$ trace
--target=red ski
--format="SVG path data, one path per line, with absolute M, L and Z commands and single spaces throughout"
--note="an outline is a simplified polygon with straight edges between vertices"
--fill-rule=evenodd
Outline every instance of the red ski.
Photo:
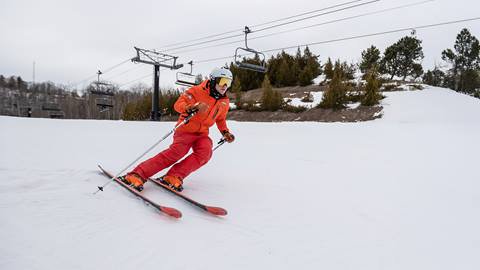
M 105 176 L 109 177 L 109 178 L 114 180 L 117 183 L 141 199 L 149 205 L 166 214 L 172 217 L 176 218 L 180 218 L 183 214 L 178 210 L 174 208 L 162 206 L 152 201 L 146 197 L 138 191 L 117 178 L 114 178 L 114 175 L 104 169 L 99 164 L 98 166 Z
M 153 182 L 154 183 L 170 192 L 175 195 L 185 200 L 195 206 L 214 215 L 222 216 L 227 215 L 227 211 L 225 209 L 218 207 L 211 206 L 205 205 L 194 200 L 186 196 L 181 193 L 174 190 L 173 190 L 159 180 L 157 179 L 149 178 L 148 180 Z

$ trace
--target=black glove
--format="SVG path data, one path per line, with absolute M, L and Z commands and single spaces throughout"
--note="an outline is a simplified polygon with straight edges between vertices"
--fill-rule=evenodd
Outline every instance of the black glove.
M 208 110 L 208 105 L 202 102 L 198 102 L 192 105 L 187 105 L 185 109 L 187 114 L 197 113 L 196 112 L 202 113 Z
M 235 136 L 228 131 L 226 130 L 224 131 L 222 131 L 223 138 L 229 143 L 231 143 L 235 140 Z

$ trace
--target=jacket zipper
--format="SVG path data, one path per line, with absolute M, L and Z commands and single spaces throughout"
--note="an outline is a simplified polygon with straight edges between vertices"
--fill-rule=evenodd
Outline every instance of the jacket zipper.
M 202 118 L 202 121 L 199 126 L 199 127 L 198 131 L 199 133 L 202 128 L 203 124 L 202 124 L 210 115 L 212 111 L 215 107 L 216 103 L 217 105 L 218 100 L 215 100 L 215 102 L 211 109 L 209 111 L 207 115 L 203 120 Z M 217 109 L 218 111 L 218 108 Z

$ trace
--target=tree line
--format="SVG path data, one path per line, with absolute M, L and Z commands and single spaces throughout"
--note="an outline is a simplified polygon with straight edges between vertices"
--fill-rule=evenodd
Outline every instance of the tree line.
M 303 107 L 292 107 L 285 102 L 280 93 L 272 88 L 313 85 L 315 79 L 323 75 L 322 85 L 326 86 L 320 108 L 342 109 L 350 101 L 360 101 L 362 105 L 369 106 L 377 104 L 382 97 L 379 92 L 383 83 L 398 78 L 404 81 L 408 78 L 415 81 L 421 81 L 426 84 L 450 88 L 457 91 L 480 97 L 480 47 L 478 39 L 470 33 L 468 29 L 462 29 L 456 38 L 453 49 L 445 49 L 441 55 L 448 67 L 438 67 L 424 72 L 421 62 L 424 57 L 422 43 L 413 33 L 400 39 L 382 52 L 373 45 L 361 52 L 361 60 L 359 64 L 348 63 L 339 59 L 333 60 L 329 58 L 322 65 L 318 55 L 314 55 L 307 46 L 302 52 L 299 47 L 294 56 L 283 51 L 267 59 L 267 74 L 240 69 L 231 62 L 229 66 L 235 77 L 231 91 L 234 93 L 234 101 L 237 108 L 253 111 L 264 110 L 274 111 L 281 110 L 299 112 L 307 109 Z M 12 76 L 7 78 L 0 74 L 0 86 L 3 104 L 1 114 L 21 115 L 26 106 L 33 107 L 35 118 L 35 110 L 41 111 L 41 104 L 60 104 L 60 108 L 66 118 L 107 119 L 143 120 L 150 118 L 152 89 L 144 85 L 137 85 L 126 91 L 112 85 L 111 90 L 115 94 L 110 97 L 92 94 L 90 90 L 95 88 L 93 83 L 81 91 L 68 91 L 65 87 L 46 82 L 32 84 L 26 82 L 20 77 Z M 176 115 L 173 105 L 180 93 L 176 90 L 162 90 L 160 97 L 160 106 L 164 115 Z M 243 92 L 260 88 L 264 90 L 259 104 L 255 101 L 243 99 Z M 257 56 L 243 61 L 260 65 L 260 58 Z M 114 107 L 98 106 L 99 100 L 102 102 L 109 101 Z M 353 81 L 359 71 L 364 79 L 359 82 Z M 4 89 L 17 89 L 16 95 L 8 94 Z M 44 117 L 48 110 L 42 114 L 36 113 L 40 117 Z M 35 104 L 28 104 L 28 100 L 33 100 Z M 308 94 L 304 99 L 309 100 Z
M 382 56 L 381 51 L 373 45 L 362 51 L 360 64 L 350 64 L 339 60 L 332 61 L 329 57 L 325 64 L 321 65 L 317 56 L 313 56 L 307 47 L 302 55 L 299 48 L 295 56 L 289 55 L 283 51 L 269 59 L 267 63 L 268 73 L 251 76 L 252 71 L 241 71 L 235 78 L 233 89 L 236 99 L 236 107 L 248 110 L 291 110 L 288 104 L 282 103 L 278 95 L 270 89 L 270 84 L 276 87 L 291 86 L 304 86 L 312 84 L 314 78 L 321 74 L 325 75 L 324 83 L 327 82 L 327 88 L 319 108 L 325 108 L 338 109 L 345 108 L 347 102 L 352 100 L 350 93 L 354 91 L 362 93 L 353 98 L 356 102 L 360 100 L 362 105 L 368 106 L 377 105 L 382 96 L 378 93 L 383 83 L 398 78 L 404 81 L 408 78 L 434 86 L 440 86 L 480 97 L 480 48 L 478 39 L 471 34 L 468 29 L 462 29 L 457 36 L 453 49 L 447 49 L 442 52 L 442 58 L 449 65 L 449 69 L 443 71 L 437 67 L 424 73 L 421 62 L 424 57 L 422 45 L 422 41 L 413 34 L 403 37 L 385 49 Z M 242 101 L 242 92 L 261 87 L 264 93 L 260 103 L 255 107 L 251 101 Z M 352 82 L 359 70 L 364 81 L 357 83 Z M 258 59 L 253 59 L 252 63 L 259 64 Z

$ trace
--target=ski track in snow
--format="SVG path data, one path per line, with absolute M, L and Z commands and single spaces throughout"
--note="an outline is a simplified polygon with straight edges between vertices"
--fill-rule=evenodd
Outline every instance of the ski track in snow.
M 208 215 L 150 183 L 146 183 L 145 195 L 163 205 L 177 208 L 184 214 L 181 220 L 175 220 L 157 212 L 113 182 L 102 192 L 92 195 L 107 179 L 96 168 L 97 163 L 116 173 L 137 157 L 172 128 L 173 122 L 142 122 L 36 119 L 0 117 L 0 171 L 4 179 L 0 183 L 0 269 L 329 269 L 479 269 L 480 239 L 478 210 L 480 206 L 480 189 L 478 163 L 480 128 L 480 100 L 441 88 L 429 87 L 425 90 L 386 93 L 383 117 L 374 121 L 357 123 L 318 123 L 314 122 L 250 123 L 229 121 L 229 127 L 236 136 L 236 143 L 221 146 L 207 165 L 187 178 L 184 192 L 201 202 L 226 208 L 229 213 L 225 218 Z M 152 156 L 170 144 L 170 137 L 146 157 Z M 221 137 L 213 126 L 210 133 L 216 143 Z

